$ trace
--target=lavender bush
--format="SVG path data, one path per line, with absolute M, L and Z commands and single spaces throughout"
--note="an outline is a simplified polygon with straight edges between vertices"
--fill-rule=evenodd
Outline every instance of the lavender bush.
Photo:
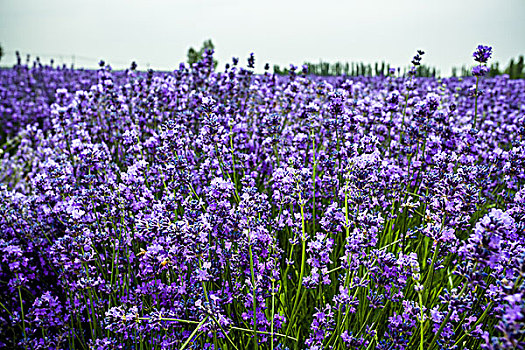
M 253 73 L 254 56 L 243 69 L 236 58 L 221 72 L 214 72 L 212 51 L 190 67 L 183 64 L 171 73 L 138 72 L 133 68 L 117 73 L 102 62 L 99 71 L 72 70 L 39 65 L 0 70 L 1 165 L 0 170 L 0 344 L 6 348 L 53 349 L 517 349 L 525 348 L 525 167 L 525 81 L 484 77 L 491 49 L 481 45 L 474 54 L 477 64 L 470 79 L 415 78 L 423 53 L 418 51 L 408 76 L 364 77 L 313 77 L 293 66 L 286 77 Z

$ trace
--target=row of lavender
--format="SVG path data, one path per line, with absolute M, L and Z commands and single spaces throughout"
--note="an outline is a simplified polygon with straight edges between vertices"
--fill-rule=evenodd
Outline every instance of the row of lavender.
M 242 349 L 246 348 L 277 349 L 503 349 L 524 348 L 525 278 L 525 81 L 483 77 L 491 50 L 481 46 L 476 52 L 475 78 L 441 80 L 390 76 L 382 78 L 316 78 L 292 68 L 288 77 L 253 73 L 253 55 L 245 69 L 235 60 L 221 73 L 214 72 L 211 52 L 190 69 L 183 65 L 170 74 L 113 71 L 103 64 L 98 72 L 22 66 L 0 71 L 1 166 L 0 171 L 0 343 L 8 348 L 131 349 Z M 421 59 L 421 52 L 413 60 L 415 70 Z

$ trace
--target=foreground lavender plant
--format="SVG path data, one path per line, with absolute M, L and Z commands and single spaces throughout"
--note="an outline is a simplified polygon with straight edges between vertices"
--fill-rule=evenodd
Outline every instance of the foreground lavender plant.
M 474 60 L 480 64 L 472 69 L 472 75 L 476 77 L 476 82 L 474 96 L 475 94 L 475 102 L 474 113 L 473 128 L 475 129 L 476 127 L 478 100 L 480 93 L 478 90 L 479 78 L 485 76 L 489 73 L 490 69 L 487 65 L 488 60 L 492 54 L 492 47 L 485 46 L 479 45 L 477 49 L 473 54 Z
M 407 77 L 318 78 L 291 66 L 287 77 L 253 73 L 254 55 L 250 55 L 247 68 L 240 67 L 238 58 L 216 74 L 211 50 L 190 67 L 183 64 L 171 73 L 127 71 L 115 72 L 102 61 L 98 71 L 78 71 L 39 65 L 1 70 L 0 247 L 0 345 L 6 348 L 79 349 L 246 349 L 524 349 L 525 251 L 525 124 L 525 82 L 501 77 L 483 80 L 484 99 L 473 98 L 469 88 L 482 76 L 492 49 L 481 45 L 476 52 L 475 79 L 419 79 L 414 74 L 424 52 L 414 56 L 414 68 Z M 478 111 L 484 116 L 474 133 Z

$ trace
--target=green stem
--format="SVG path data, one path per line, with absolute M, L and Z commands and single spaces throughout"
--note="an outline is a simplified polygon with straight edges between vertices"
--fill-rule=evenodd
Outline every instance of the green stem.
M 488 313 L 492 308 L 493 302 L 490 302 L 488 306 L 486 308 L 483 313 L 480 317 L 474 324 L 472 327 L 475 331 L 475 329 L 482 321 L 486 316 Z M 458 345 L 469 333 L 467 332 L 466 332 L 455 342 L 454 347 Z
M 198 331 L 201 326 L 207 321 L 208 317 L 207 315 L 197 326 L 194 331 L 193 331 L 179 350 L 184 350 L 188 345 L 191 341 L 192 339 Z
M 315 139 L 313 134 L 312 132 L 312 136 L 313 158 L 313 173 L 312 177 L 313 185 L 313 197 L 312 216 L 313 214 L 312 221 L 312 234 L 315 234 L 316 230 L 316 168 L 317 164 L 316 159 Z
M 270 328 L 271 334 L 271 350 L 275 349 L 274 348 L 274 317 L 275 311 L 274 307 L 275 297 L 275 281 L 272 277 L 272 297 L 271 316 L 271 330 Z
M 255 276 L 254 272 L 253 255 L 252 250 L 251 243 L 249 243 L 249 249 L 250 265 L 250 269 L 252 281 L 253 293 L 253 300 L 252 304 L 253 316 L 253 332 L 255 336 L 254 339 L 255 344 L 255 348 L 258 349 L 257 325 L 256 310 L 257 312 L 256 303 L 256 293 Z
M 300 296 L 305 269 L 306 261 L 306 234 L 304 212 L 304 205 L 300 205 L 302 221 L 302 235 L 301 239 L 302 243 L 301 266 L 300 272 L 294 304 L 292 310 L 290 322 L 287 328 L 286 334 L 287 336 L 289 331 L 292 324 L 294 324 L 295 317 L 299 305 L 299 301 L 303 298 Z M 299 203 L 303 202 L 302 201 L 302 197 L 299 191 Z
M 478 96 L 478 90 L 479 76 L 476 76 L 476 80 L 475 95 L 475 111 L 473 124 L 473 128 L 477 127 L 476 126 L 477 116 Z
M 22 323 L 23 327 L 22 327 L 24 339 L 24 347 L 27 348 L 27 341 L 26 332 L 25 321 L 24 312 L 23 303 L 22 299 L 20 286 L 17 288 L 18 290 L 19 299 L 20 303 L 21 313 Z
M 418 294 L 420 306 L 420 343 L 419 348 L 420 350 L 424 350 L 424 324 L 423 301 L 422 292 L 418 290 Z
M 450 318 L 452 314 L 453 310 L 451 308 L 442 322 L 439 329 L 438 330 L 434 336 L 428 347 L 428 349 L 432 349 L 433 345 L 437 340 L 440 335 L 446 324 Z M 458 296 L 458 298 L 462 296 L 466 289 L 467 285 L 467 283 L 465 283 L 463 287 Z

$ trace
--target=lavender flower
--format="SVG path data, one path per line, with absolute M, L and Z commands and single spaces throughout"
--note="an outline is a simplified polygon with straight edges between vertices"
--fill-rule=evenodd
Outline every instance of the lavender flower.
M 478 45 L 477 49 L 476 50 L 473 54 L 474 60 L 482 64 L 487 63 L 488 59 L 492 56 L 492 47 L 482 45 Z
M 487 76 L 492 49 L 481 45 L 475 52 L 474 78 L 419 79 L 417 74 L 424 52 L 418 51 L 408 76 L 368 77 L 318 77 L 292 64 L 286 76 L 254 73 L 255 56 L 251 54 L 244 69 L 235 58 L 222 72 L 214 72 L 213 50 L 207 50 L 200 61 L 167 73 L 135 70 L 114 71 L 105 62 L 96 72 L 35 63 L 0 70 L 0 284 L 0 335 L 0 345 L 6 348 L 51 349 L 74 348 L 125 349 L 135 347 L 170 349 L 177 348 L 354 349 L 522 349 L 525 260 L 525 158 L 523 102 L 525 94 L 523 81 Z M 478 110 L 484 124 L 476 124 Z

